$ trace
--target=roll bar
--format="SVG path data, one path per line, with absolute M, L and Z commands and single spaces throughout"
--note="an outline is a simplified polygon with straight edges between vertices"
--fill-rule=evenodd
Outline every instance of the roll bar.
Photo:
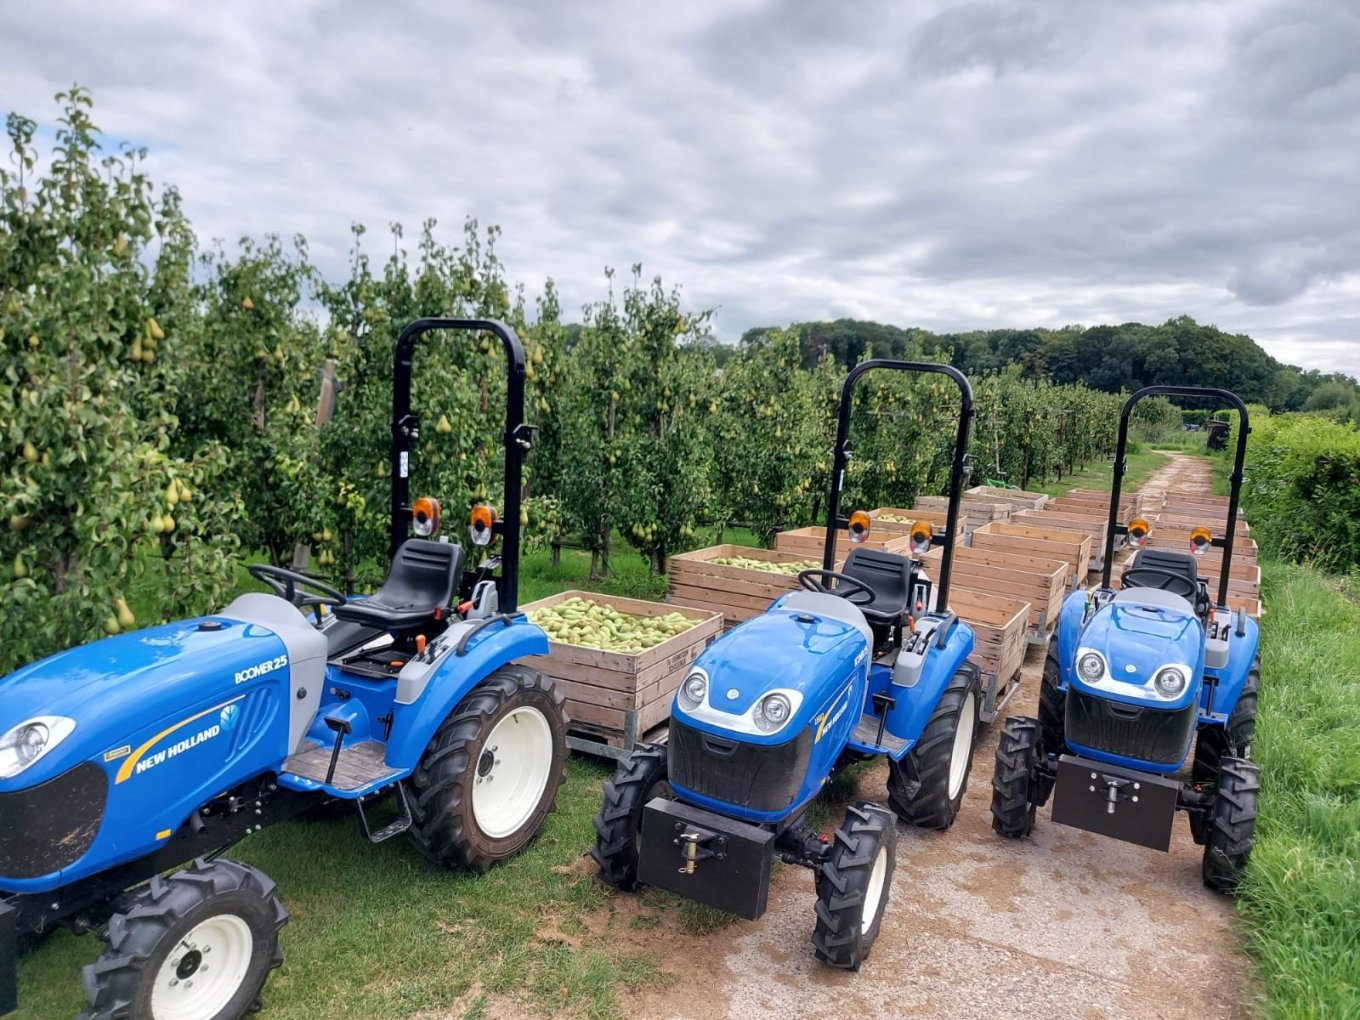
M 495 527 L 502 540 L 499 601 L 502 614 L 517 611 L 522 473 L 524 461 L 532 445 L 532 428 L 524 424 L 526 362 L 523 345 L 512 328 L 496 319 L 420 318 L 407 325 L 397 339 L 394 352 L 391 460 L 391 555 L 405 542 L 411 516 L 409 470 L 410 453 L 419 437 L 420 421 L 411 406 L 412 367 L 414 351 L 420 336 L 433 331 L 488 332 L 499 338 L 507 360 L 507 388 L 504 442 L 504 509 Z
M 1122 409 L 1114 464 L 1109 517 L 1105 545 L 1102 587 L 1109 590 L 1111 585 L 1115 536 L 1128 530 L 1118 522 L 1119 500 L 1123 475 L 1126 471 L 1126 447 L 1131 411 L 1138 402 L 1147 397 L 1160 395 L 1210 398 L 1218 399 L 1236 409 L 1240 418 L 1234 467 L 1230 479 L 1230 493 L 1225 535 L 1220 539 L 1213 539 L 1211 544 L 1223 548 L 1223 560 L 1219 583 L 1218 608 L 1226 608 L 1230 569 L 1248 436 L 1250 430 L 1248 411 L 1243 401 L 1233 392 L 1221 388 L 1159 385 L 1141 388 L 1128 398 Z
M 964 478 L 970 423 L 973 412 L 973 395 L 968 379 L 958 369 L 946 364 L 879 359 L 873 359 L 859 364 L 850 371 L 842 387 L 828 507 L 823 568 L 829 571 L 834 568 L 836 533 L 840 528 L 848 528 L 849 522 L 840 512 L 840 502 L 844 486 L 847 457 L 846 451 L 851 414 L 851 397 L 856 382 L 869 371 L 882 369 L 912 373 L 934 373 L 946 375 L 958 386 L 961 396 L 959 419 L 952 458 L 946 531 L 943 542 L 942 560 L 936 587 L 936 606 L 939 613 L 946 614 L 953 551 Z

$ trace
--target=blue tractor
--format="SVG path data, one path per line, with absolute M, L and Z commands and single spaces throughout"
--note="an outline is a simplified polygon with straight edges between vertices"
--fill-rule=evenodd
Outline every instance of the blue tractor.
M 0 1013 L 16 1009 L 16 945 L 60 925 L 101 933 L 108 948 L 83 974 L 91 1019 L 230 1020 L 255 1008 L 268 973 L 282 962 L 277 933 L 288 917 L 271 881 L 259 870 L 220 856 L 244 836 L 310 808 L 352 804 L 364 833 L 375 843 L 405 832 L 422 855 L 437 864 L 483 871 L 526 848 L 553 809 L 567 754 L 562 697 L 547 679 L 516 661 L 548 652 L 547 636 L 517 611 L 521 472 L 532 434 L 523 421 L 525 358 L 519 339 L 508 327 L 493 321 L 424 319 L 407 326 L 395 345 L 390 571 L 379 592 L 353 600 L 311 576 L 264 564 L 250 570 L 274 592 L 244 594 L 218 613 L 121 635 L 54 655 L 0 681 Z M 439 536 L 438 501 L 408 498 L 411 457 L 420 426 L 409 399 L 416 341 L 431 331 L 488 332 L 498 337 L 509 362 L 503 519 L 485 505 L 473 508 L 469 548 Z M 379 797 L 394 820 L 370 826 L 368 814 Z
M 734 628 L 698 656 L 676 693 L 666 746 L 640 745 L 620 761 L 595 821 L 597 840 L 593 853 L 602 881 L 624 891 L 648 884 L 753 920 L 765 912 L 773 857 L 814 870 L 817 897 L 813 942 L 817 958 L 832 966 L 858 971 L 879 932 L 895 869 L 896 816 L 915 825 L 945 830 L 952 824 L 963 799 L 979 717 L 979 670 L 967 659 L 975 648 L 972 629 L 947 610 L 952 549 L 963 481 L 973 394 L 965 377 L 950 366 L 874 359 L 852 369 L 841 392 L 823 566 L 798 575 L 802 589 L 777 598 L 765 613 Z M 912 557 L 862 547 L 871 526 L 866 514 L 840 515 L 854 387 L 867 372 L 943 373 L 959 386 L 961 405 L 953 454 L 947 529 L 940 537 L 921 524 L 912 533 Z M 855 803 L 833 835 L 822 835 L 806 823 L 807 812 L 838 767 L 879 756 L 889 759 L 888 809 L 869 803 Z M 944 545 L 934 597 L 919 558 L 933 543 Z M 834 570 L 836 535 L 847 533 L 856 544 L 839 571 Z
M 996 754 L 992 806 L 994 830 L 1016 839 L 1032 832 L 1037 809 L 1053 797 L 1053 821 L 1160 850 L 1168 851 L 1176 812 L 1185 811 L 1194 840 L 1204 847 L 1202 874 L 1207 887 L 1231 892 L 1241 880 L 1253 842 L 1259 787 L 1259 768 L 1249 758 L 1257 708 L 1259 628 L 1254 620 L 1228 606 L 1227 593 L 1248 429 L 1248 410 L 1237 396 L 1222 389 L 1155 385 L 1133 393 L 1123 408 L 1118 435 L 1102 583 L 1098 590 L 1074 592 L 1065 602 L 1044 664 L 1037 718 L 1007 718 Z M 1225 527 L 1218 538 L 1206 526 L 1193 529 L 1186 552 L 1146 548 L 1150 525 L 1140 518 L 1121 524 L 1118 513 L 1130 414 L 1139 400 L 1156 394 L 1224 400 L 1238 411 L 1239 427 Z M 1136 550 L 1115 589 L 1111 583 L 1115 535 L 1125 533 Z M 1211 547 L 1222 549 L 1216 602 L 1196 563 Z

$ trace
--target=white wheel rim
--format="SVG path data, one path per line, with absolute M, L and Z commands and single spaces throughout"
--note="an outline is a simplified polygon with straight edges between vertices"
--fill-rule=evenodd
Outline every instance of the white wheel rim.
M 250 927 L 242 918 L 232 914 L 221 914 L 200 923 L 173 947 L 158 971 L 152 992 L 151 1009 L 154 1020 L 204 1020 L 215 1016 L 224 1009 L 239 989 L 247 974 L 253 954 L 254 939 Z
M 861 933 L 867 932 L 872 925 L 881 908 L 884 891 L 888 860 L 887 848 L 883 845 L 877 853 L 866 889 L 861 921 Z
M 975 707 L 975 695 L 970 691 L 965 700 L 956 728 L 951 756 L 948 789 L 949 797 L 951 801 L 958 796 L 966 779 L 968 760 L 973 738 Z
M 553 762 L 553 738 L 547 719 L 537 709 L 521 706 L 502 718 L 487 737 L 475 768 L 472 797 L 473 814 L 479 828 L 488 838 L 501 839 L 516 833 L 533 815 L 548 783 Z

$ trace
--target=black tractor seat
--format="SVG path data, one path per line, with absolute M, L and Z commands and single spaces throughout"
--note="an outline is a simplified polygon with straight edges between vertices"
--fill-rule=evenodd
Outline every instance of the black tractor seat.
M 841 572 L 862 582 L 874 592 L 874 600 L 867 604 L 855 603 L 871 624 L 890 625 L 899 622 L 907 610 L 911 577 L 912 565 L 909 559 L 900 555 L 864 548 L 855 548 L 846 559 Z
M 459 544 L 409 539 L 398 549 L 387 578 L 381 588 L 373 595 L 353 600 L 333 609 L 338 620 L 381 629 L 394 633 L 409 631 L 433 622 L 436 613 L 449 608 L 456 597 L 462 569 L 463 552 Z
M 1153 588 L 1179 595 L 1192 603 L 1197 613 L 1207 611 L 1207 591 L 1198 577 L 1195 559 L 1192 555 L 1164 550 L 1144 548 L 1137 551 L 1131 562 L 1121 576 L 1121 589 Z

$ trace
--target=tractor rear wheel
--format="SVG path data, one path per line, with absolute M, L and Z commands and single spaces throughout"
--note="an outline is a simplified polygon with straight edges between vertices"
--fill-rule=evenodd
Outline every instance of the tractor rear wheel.
M 888 903 L 896 856 L 897 832 L 894 817 L 883 808 L 864 802 L 848 807 L 844 821 L 833 836 L 831 852 L 818 869 L 816 883 L 818 897 L 813 942 L 817 958 L 834 967 L 858 971 L 879 933 L 883 916 Z
M 1065 695 L 1060 689 L 1061 672 L 1056 635 L 1050 642 L 1042 673 L 1038 710 L 1038 720 L 1042 746 L 1046 752 L 1061 754 L 1065 748 Z
M 1030 717 L 1008 717 L 1004 724 L 997 748 L 991 808 L 993 830 L 999 834 L 1011 838 L 1021 838 L 1031 833 L 1035 823 L 1037 804 L 1037 767 L 1041 750 L 1040 723 Z
M 1209 811 L 1207 841 L 1205 845 L 1202 870 L 1204 884 L 1215 891 L 1229 893 L 1235 891 L 1243 878 L 1253 843 L 1259 796 L 1259 766 L 1247 760 L 1224 756 L 1219 762 L 1217 789 Z
M 1248 759 L 1254 736 L 1259 694 L 1260 659 L 1257 655 L 1234 707 L 1224 726 L 1200 726 L 1197 736 L 1192 767 L 1192 783 L 1212 783 L 1216 781 L 1220 759 L 1225 756 Z
M 277 935 L 290 916 L 277 897 L 274 884 L 264 873 L 238 862 L 220 858 L 208 864 L 201 859 L 168 878 L 157 877 L 131 899 L 128 911 L 112 915 L 107 928 L 108 947 L 97 961 L 84 969 L 83 983 L 90 1005 L 82 1020 L 111 1020 L 128 1017 L 153 1017 L 157 1020 L 234 1020 L 259 1007 L 259 994 L 270 972 L 284 962 Z
M 435 732 L 410 780 L 412 824 L 408 835 L 419 852 L 432 862 L 450 867 L 465 867 L 481 873 L 523 851 L 540 833 L 564 778 L 567 750 L 562 694 L 537 671 L 513 664 L 497 670 L 472 690 Z
M 639 887 L 637 878 L 643 808 L 655 796 L 670 796 L 667 750 L 663 747 L 639 743 L 619 762 L 613 779 L 605 784 L 601 811 L 593 818 L 597 839 L 591 855 L 598 866 L 600 879 L 615 889 L 631 891 Z
M 887 789 L 890 806 L 903 821 L 920 827 L 944 830 L 952 826 L 961 804 L 971 764 L 980 711 L 980 680 L 975 668 L 966 663 L 950 680 L 915 746 L 900 762 L 890 761 Z

